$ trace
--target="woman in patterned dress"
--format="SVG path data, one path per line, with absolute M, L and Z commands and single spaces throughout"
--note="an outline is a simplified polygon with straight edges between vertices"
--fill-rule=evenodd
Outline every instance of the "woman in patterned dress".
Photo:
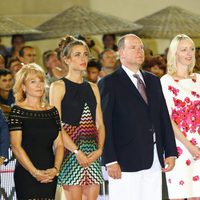
M 166 173 L 166 177 L 169 196 L 170 199 L 177 199 L 182 200 L 186 198 L 192 200 L 200 200 L 200 75 L 192 72 L 195 64 L 195 47 L 193 41 L 187 35 L 182 34 L 176 36 L 172 41 L 170 45 L 167 60 L 168 70 L 168 74 L 164 75 L 161 79 L 163 90 L 168 108 L 170 114 L 175 135 L 178 154 L 175 167 L 171 172 Z
M 104 125 L 103 123 L 99 92 L 96 84 L 90 83 L 83 80 L 82 72 L 86 70 L 89 54 L 88 46 L 83 41 L 78 40 L 71 36 L 67 36 L 62 39 L 59 45 L 60 53 L 63 62 L 68 66 L 69 70 L 68 75 L 60 80 L 53 83 L 50 89 L 50 100 L 51 104 L 55 105 L 59 111 L 61 118 L 63 127 L 63 131 L 62 131 L 65 149 L 65 155 L 58 179 L 58 185 L 63 186 L 67 200 L 95 200 L 98 196 L 100 185 L 103 181 L 100 163 L 100 157 L 102 153 L 105 135 Z M 71 138 L 71 143 L 66 139 Z

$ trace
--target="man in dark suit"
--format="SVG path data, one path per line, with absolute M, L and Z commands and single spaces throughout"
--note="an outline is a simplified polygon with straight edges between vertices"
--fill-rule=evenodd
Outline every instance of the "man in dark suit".
M 139 70 L 144 60 L 144 47 L 140 38 L 133 34 L 129 34 L 122 37 L 119 41 L 118 45 L 120 60 L 123 66 L 113 73 L 100 80 L 99 85 L 102 102 L 102 107 L 106 132 L 106 138 L 103 156 L 103 162 L 107 167 L 109 178 L 109 188 L 110 200 L 121 200 L 123 199 L 130 200 L 134 199 L 139 200 L 153 199 L 154 200 L 161 200 L 161 187 L 162 183 L 161 179 L 161 171 L 166 172 L 172 170 L 175 164 L 175 158 L 177 154 L 174 136 L 164 97 L 162 91 L 159 78 L 147 72 Z
M 0 108 L 0 165 L 1 165 L 5 162 L 8 157 L 9 141 L 9 133 L 7 124 L 2 111 Z

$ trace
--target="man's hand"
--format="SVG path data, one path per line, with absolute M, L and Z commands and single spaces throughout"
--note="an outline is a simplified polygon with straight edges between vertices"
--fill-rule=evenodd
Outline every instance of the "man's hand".
M 171 171 L 174 167 L 175 166 L 175 162 L 176 158 L 174 157 L 167 157 L 169 158 L 165 158 L 164 162 L 165 166 L 166 167 L 162 169 L 163 172 L 167 172 Z
M 114 179 L 120 179 L 121 177 L 121 169 L 118 163 L 117 163 L 107 166 L 108 175 Z

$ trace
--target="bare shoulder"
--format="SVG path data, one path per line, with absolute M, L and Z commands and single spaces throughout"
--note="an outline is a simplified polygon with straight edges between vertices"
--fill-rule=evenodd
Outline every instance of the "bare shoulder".
M 55 100 L 57 101 L 58 99 L 62 99 L 66 91 L 65 90 L 65 85 L 63 81 L 62 80 L 58 80 L 58 81 L 53 82 L 50 87 L 50 93 L 49 91 L 50 100 L 51 104 L 52 103 L 53 98 L 55 102 Z M 54 103 L 53 104 L 54 106 Z
M 51 87 L 56 88 L 60 88 L 64 87 L 64 82 L 61 80 L 60 80 L 53 82 L 51 85 Z
M 96 98 L 97 102 L 100 102 L 100 96 L 98 86 L 94 83 L 88 82 L 90 85 L 93 91 Z
M 46 110 L 50 110 L 54 108 L 54 106 L 52 105 L 46 105 Z
M 58 93 L 62 92 L 61 93 L 65 92 L 65 85 L 63 81 L 62 80 L 58 80 L 58 81 L 53 82 L 50 87 L 50 91 L 57 92 L 55 93 L 60 92 Z

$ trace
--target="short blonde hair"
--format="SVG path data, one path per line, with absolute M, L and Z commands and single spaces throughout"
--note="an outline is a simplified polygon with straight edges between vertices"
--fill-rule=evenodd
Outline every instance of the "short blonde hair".
M 180 35 L 176 35 L 172 40 L 170 44 L 167 56 L 167 73 L 171 75 L 174 75 L 172 74 L 176 73 L 177 68 L 176 63 L 176 54 L 178 46 L 180 42 L 180 41 L 184 40 L 188 40 L 192 42 L 193 46 L 194 44 L 194 43 L 192 39 L 188 36 L 184 34 L 178 34 Z M 193 71 L 193 69 L 195 65 L 195 56 L 193 56 L 192 64 L 190 65 L 189 66 L 189 73 L 190 75 Z
M 40 80 L 44 81 L 44 82 L 46 86 L 45 73 L 41 66 L 40 66 L 35 63 L 31 63 L 29 64 L 23 65 L 23 66 L 17 73 L 15 79 L 15 83 L 13 89 L 16 103 L 17 102 L 21 102 L 25 100 L 26 98 L 26 94 L 23 90 L 23 85 L 24 85 L 26 80 L 33 76 L 37 76 Z M 41 98 L 41 103 L 45 104 L 45 91 L 43 95 Z

